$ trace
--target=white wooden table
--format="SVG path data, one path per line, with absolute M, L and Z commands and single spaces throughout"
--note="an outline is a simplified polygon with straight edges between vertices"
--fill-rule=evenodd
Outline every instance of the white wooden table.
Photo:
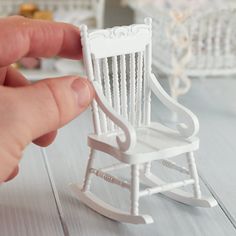
M 210 79 L 203 82 L 199 80 L 193 80 L 193 85 L 190 92 L 185 97 L 181 98 L 181 102 L 192 109 L 199 117 L 201 126 L 200 132 L 201 146 L 197 161 L 202 181 L 201 184 L 204 192 L 208 194 L 210 192 L 215 196 L 219 203 L 218 207 L 211 209 L 192 208 L 168 199 L 160 195 L 155 195 L 141 201 L 142 211 L 148 212 L 153 216 L 155 223 L 143 226 L 128 225 L 115 222 L 101 216 L 86 207 L 73 197 L 68 188 L 70 182 L 82 181 L 88 150 L 86 144 L 86 134 L 91 131 L 91 121 L 90 112 L 86 112 L 80 117 L 76 119 L 60 131 L 56 140 L 47 150 L 48 157 L 44 159 L 38 147 L 30 145 L 25 152 L 20 167 L 20 173 L 16 179 L 0 187 L 0 236 L 76 235 L 85 236 L 101 235 L 106 236 L 123 235 L 147 235 L 154 236 L 195 235 L 200 236 L 204 235 L 231 236 L 236 235 L 236 136 L 236 80 L 230 79 Z M 119 188 L 114 187 L 111 192 L 98 180 L 93 187 L 95 191 L 109 201 L 116 202 L 123 207 L 128 206 L 128 200 L 124 200 Z M 155 108 L 152 115 L 154 119 L 160 118 L 159 113 L 160 108 Z M 155 167 L 161 174 L 166 175 L 162 167 Z M 157 101 L 153 99 L 153 103 L 158 105 Z

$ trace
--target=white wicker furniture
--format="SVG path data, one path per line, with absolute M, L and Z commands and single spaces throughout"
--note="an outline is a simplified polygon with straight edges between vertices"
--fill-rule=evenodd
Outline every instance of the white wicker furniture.
M 77 12 L 76 20 L 74 16 L 73 17 L 75 22 L 84 21 L 88 21 L 85 23 L 91 25 L 87 22 L 92 22 L 92 27 L 97 28 L 103 28 L 104 4 L 105 0 L 32 0 L 29 2 L 33 2 L 38 5 L 40 9 L 46 10 L 50 10 L 54 12 L 58 12 L 62 14 L 66 12 Z M 0 16 L 7 16 L 10 14 L 17 14 L 20 4 L 27 2 L 24 0 L 0 0 Z M 74 22 L 69 22 L 72 23 Z
M 78 198 L 92 209 L 109 218 L 126 223 L 144 224 L 153 222 L 151 216 L 139 214 L 139 198 L 156 193 L 162 193 L 175 200 L 190 205 L 205 207 L 213 207 L 218 203 L 212 198 L 202 198 L 193 151 L 198 149 L 199 141 L 196 136 L 199 127 L 197 118 L 192 112 L 179 104 L 165 92 L 152 72 L 151 65 L 152 61 L 151 52 L 151 18 L 146 18 L 145 24 L 117 27 L 88 33 L 86 25 L 81 27 L 82 41 L 84 57 L 88 77 L 91 81 L 96 91 L 96 97 L 92 104 L 95 133 L 88 136 L 88 144 L 91 150 L 88 162 L 87 169 L 83 186 L 72 184 L 71 188 Z M 129 213 L 115 208 L 96 197 L 90 190 L 90 185 L 92 174 L 108 182 L 130 191 L 131 208 Z M 178 113 L 181 118 L 176 130 L 167 127 L 159 123 L 150 121 L 151 107 L 151 92 L 155 95 L 167 108 Z M 171 183 L 165 183 L 151 172 L 151 161 L 161 160 L 164 165 L 177 171 L 187 174 L 188 178 L 183 180 Z M 117 164 L 99 169 L 94 166 L 95 155 L 98 151 L 109 154 L 118 160 Z M 131 168 L 131 181 L 123 181 L 107 172 L 119 169 L 124 167 Z M 167 159 L 181 154 L 186 154 L 188 168 L 184 168 Z M 188 185 L 193 185 L 193 193 L 188 193 L 178 188 Z M 144 191 L 139 189 L 140 180 L 148 186 Z M 109 69 L 108 63 L 112 65 Z
M 181 91 L 173 91 L 172 94 L 177 92 L 177 96 L 186 92 L 187 92 L 190 87 L 190 82 L 187 77 L 229 76 L 228 75 L 236 75 L 236 41 L 234 40 L 236 35 L 235 27 L 236 23 L 236 11 L 235 7 L 215 8 L 212 7 L 206 10 L 199 10 L 195 12 L 183 22 L 182 26 L 184 27 L 187 33 L 191 55 L 185 66 L 183 76 L 186 78 L 178 78 L 175 74 L 175 61 L 179 59 L 176 56 L 175 51 L 180 49 L 180 43 L 176 43 L 176 35 L 174 35 L 173 22 L 170 16 L 170 14 L 152 6 L 145 5 L 147 6 L 138 7 L 134 4 L 130 4 L 135 13 L 135 22 L 140 23 L 143 18 L 149 16 L 153 18 L 153 64 L 161 71 L 168 75 L 171 80 L 181 80 L 174 85 L 173 81 L 172 81 L 172 85 L 177 87 L 171 90 L 178 90 L 179 83 L 183 81 L 183 87 Z M 176 31 L 184 29 L 177 28 Z M 180 55 L 180 65 L 182 59 Z M 180 24 L 176 24 L 176 26 L 180 26 Z

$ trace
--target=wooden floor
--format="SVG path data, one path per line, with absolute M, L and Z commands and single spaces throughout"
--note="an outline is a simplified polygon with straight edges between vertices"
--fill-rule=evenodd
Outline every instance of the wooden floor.
M 201 186 L 205 195 L 213 194 L 219 203 L 217 207 L 209 209 L 192 208 L 168 199 L 160 195 L 154 195 L 140 200 L 141 212 L 151 214 L 155 221 L 152 225 L 139 226 L 117 223 L 97 214 L 76 200 L 69 190 L 68 184 L 72 182 L 82 182 L 84 174 L 88 151 L 86 144 L 86 134 L 91 131 L 91 121 L 90 112 L 86 112 L 80 117 L 76 119 L 60 131 L 56 141 L 46 150 L 48 158 L 44 158 L 40 149 L 33 145 L 29 146 L 25 152 L 20 168 L 20 174 L 15 180 L 0 187 L 0 236 L 42 236 L 63 235 L 98 236 L 131 235 L 170 236 L 174 235 L 217 236 L 236 236 L 236 80 L 230 79 L 209 79 L 203 81 L 194 79 L 191 91 L 181 99 L 182 103 L 193 110 L 198 115 L 200 122 L 200 132 L 201 144 L 200 151 L 196 153 L 198 166 L 201 178 Z M 94 192 L 108 201 L 124 209 L 129 206 L 129 197 L 127 192 L 123 193 L 119 187 L 115 187 L 105 184 L 100 180 L 95 179 L 92 185 Z M 159 103 L 153 98 L 152 100 L 153 106 L 152 118 L 166 121 L 170 114 L 159 107 Z M 157 164 L 152 169 L 167 178 L 167 174 L 174 176 L 172 171 L 167 172 Z M 111 162 L 109 158 L 101 155 L 97 159 L 97 165 Z M 162 109 L 165 115 L 160 116 Z

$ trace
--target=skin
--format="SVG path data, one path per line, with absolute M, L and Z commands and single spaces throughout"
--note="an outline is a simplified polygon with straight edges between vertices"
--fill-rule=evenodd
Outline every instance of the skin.
M 18 71 L 10 66 L 14 62 L 25 56 L 32 57 L 48 57 L 59 56 L 77 60 L 82 58 L 82 48 L 80 40 L 80 33 L 78 28 L 68 24 L 26 19 L 26 18 L 15 16 L 0 20 L 0 27 L 1 31 L 0 38 L 0 183 L 5 182 L 15 177 L 19 170 L 18 165 L 25 147 L 32 142 L 40 146 L 47 146 L 52 143 L 55 138 L 58 129 L 76 117 L 87 108 L 94 96 L 94 92 L 92 87 L 88 80 L 75 76 L 70 76 L 53 79 L 46 79 L 32 84 Z

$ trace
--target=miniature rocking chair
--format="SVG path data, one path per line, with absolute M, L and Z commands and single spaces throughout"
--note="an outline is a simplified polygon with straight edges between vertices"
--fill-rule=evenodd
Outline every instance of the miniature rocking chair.
M 196 136 L 199 128 L 198 120 L 194 114 L 171 98 L 163 89 L 151 70 L 152 59 L 151 54 L 151 18 L 146 18 L 145 23 L 102 30 L 97 30 L 88 34 L 86 25 L 81 27 L 81 33 L 84 59 L 88 77 L 92 82 L 96 92 L 96 97 L 92 104 L 93 118 L 95 133 L 88 136 L 88 144 L 91 150 L 83 186 L 76 184 L 71 184 L 72 190 L 81 201 L 94 210 L 107 217 L 117 221 L 136 224 L 145 224 L 154 222 L 151 216 L 139 214 L 139 198 L 156 193 L 162 193 L 170 198 L 188 205 L 204 207 L 212 207 L 218 205 L 214 198 L 202 198 L 199 183 L 199 179 L 193 153 L 199 146 L 199 141 Z M 117 185 L 130 191 L 131 201 L 130 212 L 121 211 L 99 199 L 90 190 L 90 184 L 92 175 L 99 177 L 110 183 Z M 178 117 L 182 119 L 176 130 L 171 129 L 159 123 L 150 122 L 151 98 L 151 91 L 169 109 L 177 113 Z M 172 183 L 166 183 L 151 172 L 151 162 L 160 159 L 165 166 L 186 174 L 190 177 L 185 180 Z M 93 162 L 97 151 L 109 154 L 118 160 L 118 164 L 98 169 L 94 167 Z M 131 168 L 131 182 L 123 181 L 111 175 L 109 171 L 127 166 Z M 168 159 L 186 153 L 188 168 L 181 167 Z M 193 184 L 193 193 L 189 193 L 178 188 Z M 140 181 L 146 184 L 147 188 L 141 191 L 139 187 Z

